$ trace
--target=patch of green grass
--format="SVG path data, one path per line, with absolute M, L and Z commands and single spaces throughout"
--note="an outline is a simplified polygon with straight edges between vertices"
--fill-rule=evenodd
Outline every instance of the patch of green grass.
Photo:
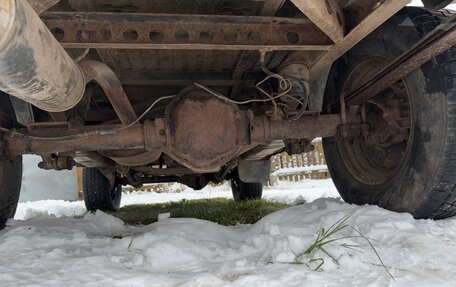
M 158 214 L 163 213 L 170 213 L 170 218 L 194 218 L 206 220 L 218 223 L 224 225 L 251 224 L 256 222 L 263 217 L 276 211 L 289 207 L 287 203 L 274 202 L 263 200 L 258 200 L 238 202 L 229 199 L 219 198 L 214 199 L 186 200 L 177 202 L 154 204 L 132 205 L 126 206 L 115 212 L 111 212 L 112 215 L 121 219 L 127 224 L 135 225 L 144 224 L 149 224 L 157 221 Z
M 395 281 L 395 279 L 381 258 L 371 241 L 372 239 L 367 237 L 357 229 L 348 223 L 349 218 L 352 216 L 352 212 L 339 219 L 330 227 L 326 229 L 322 226 L 317 233 L 317 236 L 314 242 L 301 253 L 296 254 L 294 261 L 287 263 L 294 264 L 305 264 L 309 266 L 309 264 L 317 264 L 314 270 L 317 271 L 323 271 L 322 267 L 325 263 L 324 257 L 315 258 L 318 252 L 320 252 L 332 259 L 333 262 L 339 265 L 339 260 L 332 254 L 325 249 L 328 244 L 333 244 L 342 240 L 350 238 L 360 238 L 364 239 L 375 254 L 380 263 L 376 265 L 382 266 L 390 277 Z M 361 252 L 359 249 L 362 246 L 355 244 L 351 244 L 343 243 L 338 245 L 343 248 Z M 340 235 L 341 232 L 348 228 L 350 228 L 355 231 L 358 235 Z M 304 255 L 308 257 L 308 264 L 304 263 L 303 259 Z M 338 238 L 334 235 L 339 235 Z
M 299 264 L 304 264 L 301 260 L 302 256 L 307 255 L 311 258 L 309 263 L 318 263 L 314 271 L 322 271 L 322 267 L 325 262 L 323 258 L 313 258 L 319 251 L 322 252 L 330 258 L 337 264 L 339 264 L 338 260 L 330 253 L 325 249 L 328 244 L 348 238 L 353 236 L 343 236 L 335 238 L 331 238 L 345 229 L 350 226 L 347 222 L 351 215 L 349 214 L 336 221 L 333 225 L 327 229 L 321 227 L 317 233 L 317 237 L 313 243 L 301 253 L 297 254 L 294 262 L 292 263 Z M 349 249 L 355 250 L 360 246 L 356 245 L 342 244 L 339 246 Z

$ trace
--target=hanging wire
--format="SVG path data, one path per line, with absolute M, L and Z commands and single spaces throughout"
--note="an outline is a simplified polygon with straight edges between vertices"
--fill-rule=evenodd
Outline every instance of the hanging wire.
M 292 81 L 289 79 L 285 79 L 282 75 L 275 73 L 271 71 L 266 67 L 265 62 L 266 51 L 260 51 L 260 63 L 262 71 L 268 76 L 256 84 L 256 88 L 263 94 L 267 96 L 268 98 L 272 100 L 273 106 L 273 117 L 278 117 L 278 110 L 277 108 L 279 104 L 274 100 L 278 98 L 286 97 L 296 102 L 302 106 L 304 106 L 302 102 L 294 97 L 287 94 L 292 89 L 293 85 Z M 261 85 L 271 79 L 276 79 L 278 82 L 279 91 L 283 92 L 275 92 L 269 93 L 262 88 L 261 89 Z M 293 109 L 287 105 L 282 103 L 280 106 L 284 106 L 291 110 Z
M 126 129 L 138 123 L 153 107 L 159 102 L 166 99 L 170 99 L 174 98 L 179 95 L 171 95 L 167 96 L 164 96 L 159 98 L 150 105 L 136 120 L 129 124 L 123 127 L 118 128 L 115 130 L 121 130 Z
M 262 80 L 256 84 L 256 88 L 264 95 L 268 98 L 264 99 L 253 99 L 242 101 L 237 101 L 229 98 L 205 86 L 195 82 L 194 86 L 199 88 L 218 98 L 238 105 L 242 105 L 255 102 L 271 102 L 273 106 L 273 117 L 278 117 L 278 106 L 283 106 L 289 109 L 291 108 L 284 103 L 277 103 L 276 99 L 283 97 L 287 97 L 295 101 L 299 104 L 304 105 L 301 101 L 287 94 L 292 88 L 292 80 L 286 79 L 282 76 L 267 69 L 264 64 L 265 60 L 265 52 L 260 50 L 260 60 L 261 68 L 267 76 Z M 121 127 L 107 129 L 103 129 L 71 135 L 55 137 L 46 137 L 32 136 L 20 133 L 13 129 L 9 129 L 0 127 L 0 132 L 9 133 L 11 137 L 17 136 L 46 141 L 53 141 L 66 140 L 92 136 L 102 134 L 113 134 L 120 130 L 128 129 L 142 120 L 153 107 L 162 100 L 175 98 L 180 95 L 170 95 L 161 97 L 154 101 L 136 120 L 129 124 Z M 271 79 L 276 79 L 278 82 L 278 88 L 283 92 L 275 92 L 269 93 L 260 86 Z M 78 59 L 81 59 L 85 57 L 89 51 L 87 48 Z M 297 114 L 298 118 L 301 114 Z
M 90 50 L 89 48 L 86 48 L 81 55 L 77 57 L 74 61 L 77 63 L 79 62 L 86 57 Z

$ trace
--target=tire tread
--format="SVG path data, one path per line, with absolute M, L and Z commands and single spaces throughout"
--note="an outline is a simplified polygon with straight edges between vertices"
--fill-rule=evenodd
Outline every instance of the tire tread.
M 104 175 L 96 168 L 83 168 L 83 195 L 86 208 L 89 211 L 94 211 L 98 210 L 107 211 L 113 211 L 119 209 L 120 199 L 118 203 L 112 201 L 110 193 L 110 186 L 108 181 Z M 121 192 L 120 193 L 118 196 L 120 196 Z

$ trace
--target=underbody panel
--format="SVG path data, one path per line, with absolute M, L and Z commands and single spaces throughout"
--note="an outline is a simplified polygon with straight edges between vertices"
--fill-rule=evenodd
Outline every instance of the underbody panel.
M 16 63 L 22 42 L 32 51 L 27 55 L 32 73 L 1 74 L 0 79 L 4 91 L 25 101 L 13 101 L 19 122 L 25 123 L 21 130 L 4 141 L 8 147 L 5 154 L 37 153 L 43 157 L 42 168 L 63 169 L 76 165 L 98 167 L 112 183 L 118 173 L 131 185 L 158 180 L 157 176 L 185 177 L 206 176 L 198 185 L 210 180 L 219 181 L 229 176 L 229 172 L 242 161 L 265 161 L 273 154 L 283 151 L 298 153 L 313 149 L 309 141 L 318 136 L 350 138 L 368 134 L 365 111 L 361 104 L 370 93 L 378 93 L 436 54 L 425 52 L 436 49 L 431 45 L 436 41 L 447 47 L 453 42 L 445 32 L 437 33 L 410 53 L 422 53 L 419 61 L 407 62 L 407 54 L 397 61 L 408 65 L 407 69 L 399 69 L 397 65 L 386 68 L 373 85 L 369 82 L 358 91 L 323 108 L 323 94 L 329 70 L 334 62 L 407 4 L 408 0 L 365 1 L 355 0 L 291 0 L 217 0 L 173 1 L 67 0 L 29 0 L 7 0 L 0 7 L 8 16 L 0 28 L 7 32 L 4 41 L 14 57 L 0 56 L 0 63 Z M 43 88 L 57 100 L 45 103 L 42 97 Z M 44 56 L 52 57 L 50 46 L 61 56 L 43 63 Z M 74 83 L 66 92 L 58 89 L 62 83 Z M 20 88 L 23 83 L 31 83 L 33 93 Z M 12 29 L 8 20 L 13 21 L 20 29 Z M 11 132 L 7 124 L 1 126 L 3 132 Z M 44 65 L 49 65 L 47 74 L 42 71 Z M 55 82 L 56 74 L 63 78 Z

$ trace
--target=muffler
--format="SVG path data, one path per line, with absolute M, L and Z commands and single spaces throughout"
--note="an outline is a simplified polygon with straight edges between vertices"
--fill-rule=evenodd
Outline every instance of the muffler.
M 0 0 L 0 90 L 32 104 L 41 109 L 51 112 L 61 112 L 72 108 L 80 101 L 84 93 L 85 87 L 84 77 L 79 67 L 71 58 L 62 47 L 26 0 Z

